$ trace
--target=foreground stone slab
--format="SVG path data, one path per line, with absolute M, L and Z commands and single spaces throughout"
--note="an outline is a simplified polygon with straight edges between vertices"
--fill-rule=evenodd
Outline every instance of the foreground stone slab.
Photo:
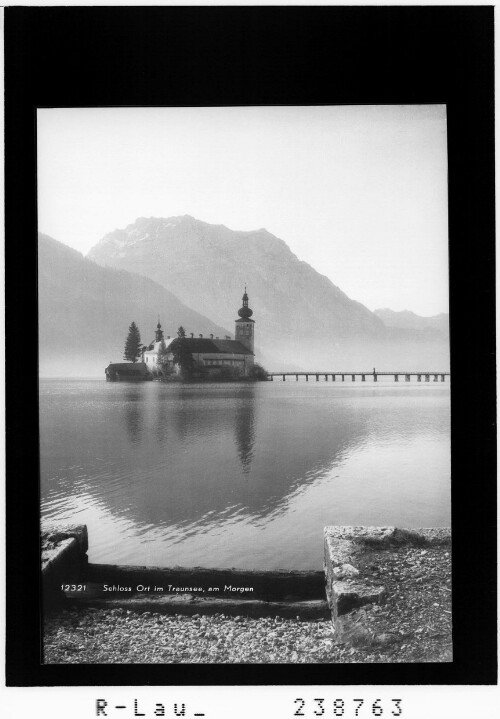
M 388 633 L 377 635 L 370 626 L 374 616 L 364 609 L 383 604 L 389 599 L 387 585 L 394 585 L 393 577 L 413 558 L 423 556 L 431 549 L 441 547 L 444 554 L 446 548 L 451 548 L 451 534 L 448 528 L 405 529 L 392 527 L 333 526 L 325 528 L 324 563 L 327 599 L 337 640 L 355 645 L 380 646 L 389 644 L 396 639 Z M 383 557 L 390 560 L 391 571 L 385 574 L 377 570 L 376 557 L 384 564 Z M 409 589 L 408 596 L 414 596 L 411 590 L 412 577 L 405 576 L 404 587 Z M 416 583 L 426 577 L 414 577 Z
M 66 525 L 64 526 L 46 526 L 42 527 L 41 538 L 41 557 L 42 573 L 47 573 L 54 570 L 64 559 L 71 557 L 79 559 L 85 555 L 88 550 L 88 534 L 86 525 Z
M 42 580 L 44 604 L 46 609 L 64 603 L 65 597 L 61 584 L 77 584 L 83 580 L 87 562 L 88 534 L 86 525 L 66 525 L 64 526 L 43 526 L 41 534 L 41 560 Z

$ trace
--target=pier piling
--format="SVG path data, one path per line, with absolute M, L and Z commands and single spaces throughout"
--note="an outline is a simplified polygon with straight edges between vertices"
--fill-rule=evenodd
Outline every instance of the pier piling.
M 378 381 L 379 376 L 386 377 L 393 377 L 394 382 L 399 382 L 400 376 L 403 377 L 405 382 L 411 382 L 412 376 L 416 378 L 417 382 L 422 382 L 424 377 L 426 382 L 430 382 L 432 377 L 434 382 L 445 382 L 449 372 L 425 372 L 401 371 L 397 372 L 391 371 L 376 372 L 374 369 L 373 373 L 360 371 L 356 372 L 347 372 L 337 373 L 333 372 L 305 371 L 300 372 L 296 371 L 287 372 L 279 371 L 268 374 L 268 380 L 273 381 L 274 377 L 281 377 L 284 383 L 287 377 L 294 377 L 298 383 L 300 376 L 304 376 L 307 383 L 310 376 L 316 377 L 316 382 L 320 382 L 320 377 L 324 376 L 324 381 L 328 382 L 330 378 L 332 382 L 336 382 L 338 375 L 342 382 L 346 382 L 346 377 L 350 376 L 352 382 L 356 382 L 356 378 L 360 377 L 362 382 L 366 382 L 366 378 L 372 376 L 374 383 Z

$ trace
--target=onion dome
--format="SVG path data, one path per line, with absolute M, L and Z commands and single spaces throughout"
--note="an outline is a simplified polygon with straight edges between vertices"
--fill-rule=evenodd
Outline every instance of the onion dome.
M 254 311 L 247 307 L 244 306 L 238 310 L 238 314 L 241 318 L 245 319 L 249 319 L 252 315 Z

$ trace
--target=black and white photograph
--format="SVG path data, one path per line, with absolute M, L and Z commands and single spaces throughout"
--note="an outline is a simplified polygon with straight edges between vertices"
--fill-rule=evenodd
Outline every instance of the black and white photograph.
M 450 446 L 450 374 L 448 312 L 447 140 L 445 105 L 369 105 L 308 107 L 47 108 L 37 111 L 40 472 L 44 609 L 43 661 L 47 663 L 395 663 L 452 661 Z
M 6 655 L 2 715 L 62 717 L 178 716 L 224 719 L 403 716 L 407 719 L 489 719 L 498 696 L 497 655 L 494 104 L 493 8 L 465 6 L 120 6 L 62 6 L 7 7 L 3 13 L 5 52 L 5 135 Z

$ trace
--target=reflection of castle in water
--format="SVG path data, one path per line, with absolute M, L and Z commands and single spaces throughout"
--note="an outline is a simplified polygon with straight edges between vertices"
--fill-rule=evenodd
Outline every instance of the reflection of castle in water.
M 168 425 L 168 414 L 167 407 L 165 402 L 158 402 L 156 406 L 157 413 L 154 424 L 154 432 L 156 440 L 160 445 L 167 444 L 169 428 Z
M 126 392 L 125 397 L 125 414 L 124 419 L 128 437 L 132 443 L 140 442 L 142 433 L 143 421 L 143 413 L 141 405 L 141 398 L 137 396 L 137 393 L 132 390 Z
M 169 387 L 165 393 L 161 393 L 161 387 L 153 397 L 144 395 L 145 389 L 143 385 L 135 385 L 125 394 L 124 415 L 124 422 L 129 440 L 135 444 L 141 441 L 143 430 L 147 431 L 159 445 L 166 445 L 172 429 L 178 443 L 188 441 L 192 433 L 205 436 L 233 430 L 238 455 L 243 473 L 248 474 L 251 465 L 253 445 L 255 440 L 254 427 L 254 399 L 255 386 L 251 385 L 236 388 L 236 405 L 232 413 L 218 414 L 215 428 L 212 413 L 198 411 L 196 395 L 192 387 Z M 227 402 L 227 393 L 223 393 L 222 400 Z M 155 410 L 150 417 L 150 406 Z M 173 392 L 175 397 L 170 397 Z
M 288 499 L 294 492 L 327 476 L 329 471 L 367 437 L 369 430 L 361 416 L 346 405 L 337 405 L 330 402 L 313 402 L 298 413 L 294 406 L 268 398 L 262 385 L 223 385 L 213 386 L 140 383 L 128 389 L 123 410 L 122 438 L 124 428 L 129 442 L 124 444 L 120 458 L 114 458 L 121 481 L 120 491 L 108 496 L 105 489 L 92 480 L 86 484 L 87 492 L 94 485 L 95 497 L 116 513 L 141 525 L 168 526 L 210 522 L 237 512 L 261 519 L 269 515 L 285 511 Z M 128 461 L 136 468 L 132 474 L 127 468 L 127 452 L 136 455 Z M 109 443 L 115 445 L 115 437 Z
M 241 393 L 239 404 L 236 411 L 235 430 L 235 439 L 243 472 L 246 476 L 250 471 L 253 453 L 255 439 L 254 422 L 254 410 L 255 404 L 254 391 L 254 387 L 250 386 L 246 391 Z

